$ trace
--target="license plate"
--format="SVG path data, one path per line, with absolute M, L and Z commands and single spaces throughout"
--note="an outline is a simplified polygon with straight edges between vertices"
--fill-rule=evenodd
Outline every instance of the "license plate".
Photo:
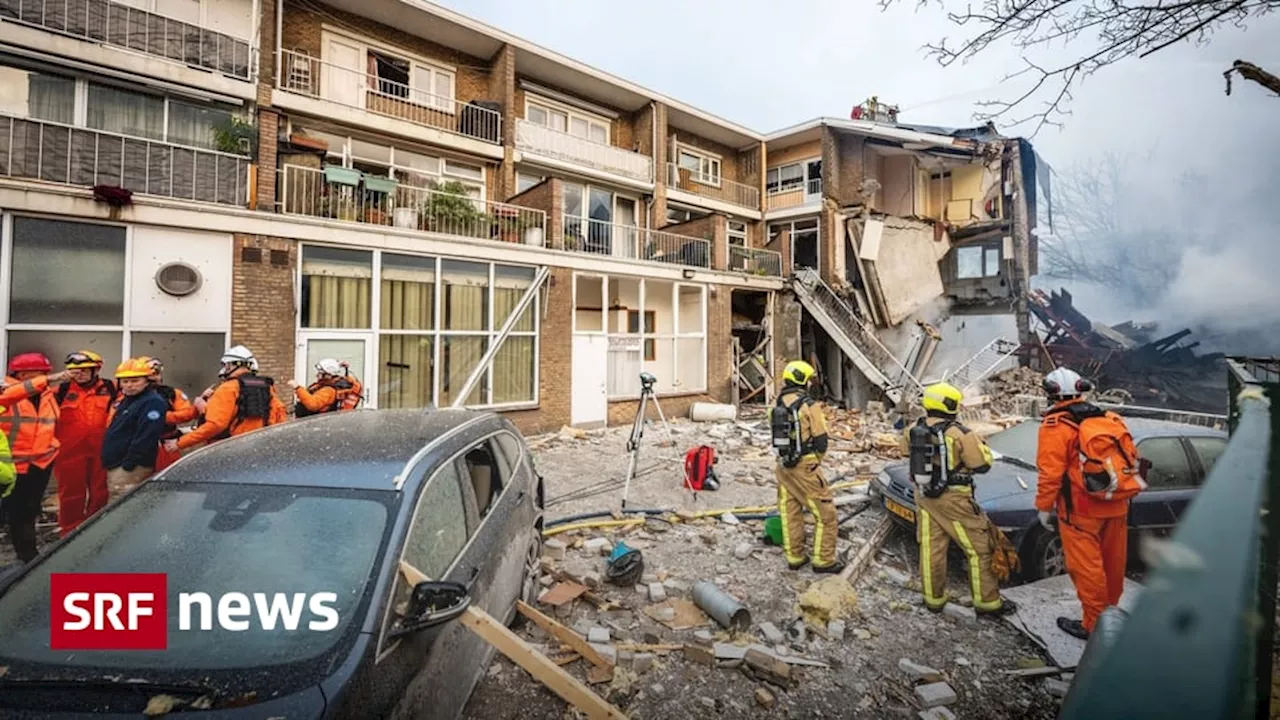
M 891 512 L 909 522 L 915 523 L 915 514 L 913 510 L 902 505 L 886 497 L 885 502 L 885 507 Z

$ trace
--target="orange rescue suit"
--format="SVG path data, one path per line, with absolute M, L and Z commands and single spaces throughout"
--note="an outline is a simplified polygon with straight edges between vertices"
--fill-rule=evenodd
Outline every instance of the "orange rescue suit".
M 58 456 L 60 444 L 56 436 L 56 426 L 59 416 L 59 408 L 52 392 L 48 391 L 49 386 L 47 376 L 39 376 L 26 381 L 19 381 L 12 377 L 6 377 L 4 390 L 0 392 L 0 429 L 8 438 L 16 471 L 20 474 L 27 473 L 32 464 L 42 469 L 50 466 Z M 24 401 L 31 395 L 31 402 Z
M 87 386 L 72 382 L 61 385 L 54 394 L 59 406 L 60 417 L 56 427 L 56 434 L 60 444 L 59 459 L 55 473 L 59 506 L 58 519 L 60 536 L 65 537 L 85 519 L 104 507 L 109 499 L 105 470 L 101 463 L 102 443 L 117 392 L 115 385 L 109 380 L 97 378 Z
M 199 444 L 230 436 L 236 436 L 264 427 L 265 423 L 258 417 L 239 417 L 238 403 L 241 385 L 235 377 L 221 383 L 207 401 L 204 421 L 195 429 L 179 438 L 177 442 L 179 449 L 184 450 Z M 287 410 L 271 389 L 270 396 L 269 424 L 274 425 L 287 421 Z
M 1129 500 L 1101 500 L 1087 495 L 1083 479 L 1077 427 L 1069 414 L 1060 411 L 1081 398 L 1055 404 L 1046 415 L 1039 429 L 1037 458 L 1038 480 L 1036 507 L 1041 512 L 1057 511 L 1059 533 L 1061 537 L 1068 572 L 1075 586 L 1083 611 L 1082 626 L 1091 633 L 1100 613 L 1108 606 L 1118 604 L 1123 591 L 1127 554 Z
M 166 428 L 163 436 L 164 440 L 173 439 L 181 436 L 176 427 L 194 420 L 198 415 L 198 411 L 182 390 L 158 384 L 156 388 L 169 403 L 170 408 L 165 417 Z M 165 449 L 162 442 L 157 455 L 155 471 L 159 472 L 180 458 L 180 453 L 171 453 Z

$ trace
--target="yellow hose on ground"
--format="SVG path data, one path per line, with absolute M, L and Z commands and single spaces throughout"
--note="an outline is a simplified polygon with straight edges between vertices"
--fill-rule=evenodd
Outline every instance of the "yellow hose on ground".
M 645 517 L 622 520 L 607 520 L 589 521 L 558 526 L 544 530 L 542 535 L 546 537 L 574 530 L 587 529 L 606 527 L 622 527 L 643 524 L 645 521 Z

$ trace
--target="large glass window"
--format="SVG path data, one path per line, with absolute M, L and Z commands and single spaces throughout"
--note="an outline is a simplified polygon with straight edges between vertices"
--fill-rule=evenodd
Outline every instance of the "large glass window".
M 607 145 L 609 141 L 609 122 L 602 118 L 584 113 L 570 107 L 557 105 L 547 101 L 529 99 L 526 106 L 526 119 L 530 122 L 560 132 L 567 132 L 576 137 L 595 143 Z
M 368 252 L 307 245 L 303 250 L 302 267 L 302 328 L 362 329 L 370 327 L 370 308 L 372 301 L 372 254 Z
M 1137 445 L 1140 456 L 1150 461 L 1152 466 L 1147 475 L 1146 480 L 1152 489 L 1188 488 L 1195 486 L 1194 477 L 1186 452 L 1180 439 L 1176 437 L 1148 438 Z
M 75 116 L 75 89 L 76 81 L 70 78 L 31 71 L 19 68 L 0 66 L 0 112 L 20 117 L 67 124 L 73 124 Z
M 163 140 L 165 129 L 165 102 L 163 98 L 90 83 L 88 88 L 87 119 L 88 127 L 129 136 Z
M 421 496 L 405 543 L 403 559 L 432 579 L 442 579 L 468 540 L 465 507 L 456 463 L 450 461 L 441 467 L 427 484 Z
M 706 377 L 705 287 L 657 280 L 611 277 L 607 279 L 608 311 L 607 394 L 614 398 L 634 396 L 640 393 L 639 373 L 648 372 L 656 378 L 656 390 L 661 393 L 705 391 Z M 583 303 L 598 287 L 598 279 L 584 276 L 577 278 L 579 298 L 578 317 L 584 318 Z M 581 332 L 585 329 L 581 320 L 577 329 Z

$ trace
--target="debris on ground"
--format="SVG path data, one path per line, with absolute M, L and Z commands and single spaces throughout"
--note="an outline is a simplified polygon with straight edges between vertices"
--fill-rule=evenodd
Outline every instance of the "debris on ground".
M 831 576 L 813 583 L 798 598 L 799 613 L 809 626 L 824 632 L 830 622 L 848 617 L 858 611 L 858 595 L 847 581 L 838 576 Z

